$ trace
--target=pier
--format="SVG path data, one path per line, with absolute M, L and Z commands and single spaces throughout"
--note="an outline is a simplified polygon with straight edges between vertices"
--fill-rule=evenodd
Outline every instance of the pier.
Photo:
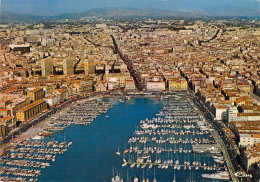
M 67 142 L 69 143 L 63 142 L 59 143 L 58 141 L 52 141 L 48 142 L 40 141 L 28 140 L 30 141 L 25 141 L 20 143 L 8 152 L 1 156 L 0 161 L 1 165 L 0 169 L 1 181 L 13 181 L 11 180 L 18 181 L 37 181 L 38 177 L 41 173 L 41 169 L 48 167 L 55 161 L 56 155 L 60 155 L 67 151 L 67 149 L 71 146 L 72 142 Z M 13 178 L 12 176 L 18 176 L 17 178 Z

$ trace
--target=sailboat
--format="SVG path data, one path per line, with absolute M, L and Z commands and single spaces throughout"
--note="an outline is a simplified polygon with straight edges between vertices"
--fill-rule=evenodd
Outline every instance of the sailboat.
M 155 177 L 155 167 L 154 170 L 154 177 L 153 182 L 157 182 L 156 178 Z
M 193 174 L 191 170 L 190 173 L 190 178 L 189 182 L 195 182 L 193 179 Z
M 111 182 L 123 182 L 123 179 L 121 179 L 119 174 L 117 174 L 114 178 L 114 167 L 113 170 L 113 176 L 111 180 Z
M 111 178 L 111 182 L 114 182 L 115 181 L 114 174 L 114 166 L 113 168 L 113 177 Z
M 174 177 L 173 182 L 176 182 L 175 171 L 174 169 Z
M 143 178 L 142 182 L 145 182 L 144 171 L 143 169 Z
M 120 155 L 119 146 L 118 148 L 118 152 L 117 150 L 116 155 Z

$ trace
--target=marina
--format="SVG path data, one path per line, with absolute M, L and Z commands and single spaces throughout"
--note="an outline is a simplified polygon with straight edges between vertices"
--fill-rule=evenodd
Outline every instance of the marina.
M 57 115 L 53 116 L 49 122 L 49 125 L 47 129 L 49 131 L 60 131 L 72 124 L 83 125 L 87 125 L 90 123 L 97 117 L 101 114 L 103 114 L 113 107 L 113 104 L 110 102 L 102 102 L 101 100 L 95 99 L 93 100 L 84 100 L 78 101 L 67 108 L 58 113 Z
M 64 129 L 63 132 L 53 132 L 53 140 L 62 141 L 64 137 L 64 132 L 66 135 L 66 139 L 73 142 L 73 145 L 62 155 L 57 155 L 55 162 L 49 167 L 42 170 L 38 180 L 41 181 L 85 181 L 108 182 L 113 175 L 112 170 L 113 167 L 118 168 L 121 166 L 121 159 L 119 162 L 118 157 L 122 156 L 124 147 L 123 146 L 128 140 L 135 128 L 134 126 L 138 124 L 141 119 L 145 119 L 147 117 L 154 117 L 157 112 L 161 109 L 162 103 L 159 99 L 139 98 L 132 98 L 121 103 L 118 98 L 104 98 L 103 102 L 112 102 L 114 107 L 94 119 L 94 121 L 87 125 L 76 125 L 72 124 Z M 121 155 L 114 155 L 119 150 Z
M 115 181 L 154 181 L 196 181 L 229 180 L 229 175 L 222 154 L 202 116 L 195 111 L 194 107 L 186 94 L 181 95 L 177 95 L 161 98 L 131 98 L 119 101 L 119 98 L 106 98 L 102 100 L 79 101 L 58 112 L 47 119 L 47 127 L 31 139 L 16 144 L 14 148 L 1 157 L 1 181 L 69 181 L 73 180 L 80 181 Z
M 72 124 L 77 125 L 87 125 L 93 121 L 97 117 L 101 114 L 105 113 L 113 106 L 111 102 L 103 102 L 100 100 L 95 99 L 93 100 L 82 100 L 72 104 L 71 106 L 54 114 L 46 121 L 47 125 L 42 131 L 33 137 L 22 142 L 13 143 L 14 147 L 8 152 L 1 156 L 0 160 L 1 166 L 0 171 L 1 177 L 0 181 L 37 181 L 42 169 L 49 167 L 55 162 L 57 155 L 63 155 L 68 149 L 72 144 L 72 142 L 65 142 L 65 132 L 64 135 L 64 141 L 60 142 L 56 140 L 53 140 L 52 134 L 59 131 L 63 132 L 64 129 Z
M 72 144 L 72 142 L 67 142 L 69 143 L 63 142 L 53 141 L 47 142 L 41 141 L 29 140 L 20 143 L 12 149 L 7 153 L 0 157 L 0 161 L 1 165 L 0 172 L 2 180 L 5 181 L 11 180 L 15 176 L 20 176 L 14 181 L 37 181 L 38 177 L 41 173 L 41 169 L 45 169 L 45 168 L 50 166 L 55 160 L 56 155 L 60 154 L 64 154 L 67 150 Z M 26 177 L 24 178 L 18 178 L 20 177 Z
M 174 178 L 168 181 L 179 181 L 179 175 L 180 171 L 189 177 L 189 181 L 200 181 L 210 179 L 225 180 L 229 180 L 229 173 L 225 164 L 224 158 L 222 154 L 202 116 L 201 116 L 195 111 L 195 107 L 187 95 L 175 95 L 171 96 L 165 96 L 163 99 L 163 106 L 155 118 L 140 120 L 139 126 L 136 126 L 132 137 L 130 137 L 124 150 L 116 153 L 122 153 L 122 163 L 121 167 L 127 170 L 127 176 L 123 173 L 112 177 L 111 181 L 126 180 L 135 179 L 132 181 L 148 181 L 157 180 L 155 175 L 152 179 L 151 172 L 156 170 L 156 174 L 160 174 L 164 171 L 171 172 L 175 174 Z M 123 171 L 119 167 L 118 171 Z

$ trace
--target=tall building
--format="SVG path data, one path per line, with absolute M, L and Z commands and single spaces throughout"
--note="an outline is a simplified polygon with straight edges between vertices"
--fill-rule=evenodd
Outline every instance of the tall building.
M 71 58 L 67 58 L 69 59 L 65 59 L 63 62 L 63 71 L 64 75 L 73 75 L 74 73 L 74 68 L 73 59 Z
M 95 73 L 95 67 L 96 67 L 93 59 L 85 59 L 85 68 L 84 68 L 86 76 L 89 75 L 94 75 Z
M 232 121 L 237 121 L 237 115 L 238 111 L 236 106 L 234 105 L 232 105 L 228 107 L 228 113 L 227 111 L 228 117 L 228 122 L 230 123 Z
M 41 66 L 42 76 L 50 76 L 51 75 L 53 70 L 52 69 L 52 63 L 51 59 L 45 59 L 47 60 L 42 60 L 41 62 Z

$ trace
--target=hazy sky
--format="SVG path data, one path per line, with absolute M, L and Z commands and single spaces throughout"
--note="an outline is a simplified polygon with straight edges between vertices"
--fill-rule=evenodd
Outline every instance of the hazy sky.
M 95 8 L 114 7 L 146 8 L 152 8 L 170 10 L 198 11 L 202 11 L 209 12 L 213 14 L 221 14 L 224 12 L 237 14 L 244 15 L 252 14 L 260 16 L 260 0 L 4 0 L 0 1 L 1 5 L 1 11 L 6 12 L 24 13 L 28 14 L 41 15 L 55 15 L 70 12 L 80 12 Z

